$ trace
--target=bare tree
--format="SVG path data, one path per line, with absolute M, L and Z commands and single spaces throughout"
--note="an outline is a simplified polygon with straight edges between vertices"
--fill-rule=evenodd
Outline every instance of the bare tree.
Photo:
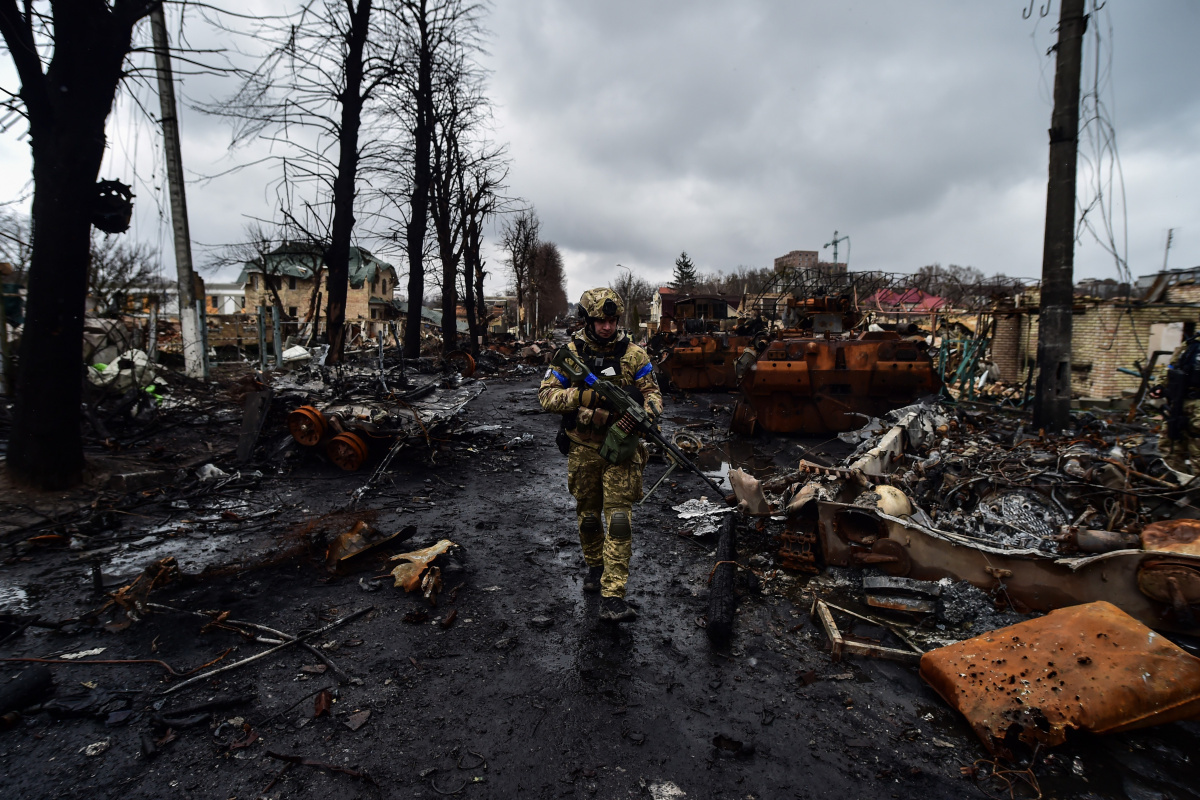
M 14 267 L 9 281 L 16 283 L 23 283 L 27 274 L 32 254 L 32 233 L 29 216 L 10 210 L 0 210 L 0 261 L 9 263 Z
M 151 294 L 162 297 L 166 284 L 161 275 L 161 257 L 155 249 L 144 243 L 130 243 L 113 236 L 93 236 L 88 282 L 88 294 L 92 302 L 95 313 L 100 316 L 120 316 L 128 310 L 127 305 L 130 293 Z
M 535 212 L 532 208 L 519 212 L 504 224 L 501 237 L 501 245 L 506 255 L 505 259 L 516 296 L 518 309 L 525 309 L 525 304 L 530 288 L 530 281 L 534 255 L 539 239 L 540 222 Z M 524 328 L 523 333 L 529 332 Z
M 271 45 L 267 55 L 251 69 L 242 72 L 242 86 L 232 98 L 204 106 L 204 110 L 234 119 L 234 145 L 262 139 L 283 146 L 287 155 L 281 156 L 280 203 L 289 225 L 303 230 L 307 240 L 321 246 L 328 271 L 327 326 L 330 347 L 327 363 L 340 361 L 345 341 L 345 307 L 349 277 L 350 248 L 354 240 L 359 175 L 384 164 L 388 158 L 387 137 L 361 135 L 381 116 L 383 88 L 400 80 L 406 44 L 393 13 L 375 9 L 375 0 L 307 0 L 297 14 L 263 19 L 248 35 Z M 299 203 L 293 195 L 298 184 L 315 188 L 315 197 Z M 225 29 L 243 36 L 247 32 Z
M 15 479 L 47 490 L 75 484 L 81 477 L 84 461 L 79 420 L 82 395 L 80 348 L 87 291 L 91 220 L 96 209 L 97 179 L 106 143 L 105 126 L 119 85 L 127 75 L 126 59 L 131 51 L 134 27 L 162 0 L 47 0 L 41 3 L 0 0 L 0 30 L 20 83 L 19 89 L 5 88 L 3 105 L 24 115 L 28 122 L 34 182 L 27 316 L 19 354 L 20 365 L 6 467 Z
M 451 50 L 439 64 L 435 74 L 434 132 L 431 138 L 432 154 L 430 190 L 430 210 L 442 269 L 441 288 L 443 353 L 457 349 L 458 274 L 466 241 L 465 230 L 467 219 L 461 193 L 465 190 L 463 175 L 474 156 L 470 150 L 470 136 L 487 114 L 487 102 L 483 95 L 481 73 L 469 59 L 469 51 L 461 46 Z
M 439 136 L 439 119 L 443 122 L 472 106 L 459 95 L 460 109 L 449 112 L 446 100 L 471 81 L 464 79 L 471 53 L 478 52 L 481 34 L 479 22 L 484 6 L 464 0 L 395 0 L 396 16 L 404 43 L 405 60 L 399 91 L 392 108 L 407 137 L 403 162 L 405 218 L 403 235 L 408 264 L 408 300 L 410 311 L 405 326 L 404 349 L 407 357 L 420 355 L 420 309 L 424 299 L 428 230 L 431 220 L 431 200 L 436 201 L 434 179 L 439 172 L 453 176 L 454 172 L 446 158 L 445 139 Z M 456 297 L 454 264 L 448 267 L 443 258 L 442 293 L 444 307 Z M 457 262 L 451 231 L 443 230 L 438 247 Z M 435 138 L 443 160 L 435 166 Z M 452 212 L 448 207 L 442 219 L 448 221 Z M 442 194 L 449 200 L 449 184 Z M 447 93 L 447 87 L 459 87 Z
M 507 164 L 500 149 L 494 149 L 481 155 L 476 161 L 460 170 L 458 195 L 463 226 L 463 284 L 471 351 L 477 354 L 481 338 L 486 338 L 486 325 L 487 313 L 484 302 L 485 263 L 482 256 L 483 226 L 497 212 L 500 201 L 498 193 L 507 175 Z
M 540 333 L 549 327 L 555 319 L 565 313 L 569 304 L 566 296 L 565 275 L 563 261 L 557 245 L 552 242 L 540 241 L 534 249 L 529 278 L 530 293 L 527 317 L 533 320 L 535 333 Z
M 635 332 L 640 321 L 643 308 L 647 310 L 654 295 L 655 288 L 643 278 L 635 275 L 630 270 L 625 269 L 620 276 L 610 283 L 610 288 L 623 298 L 625 306 L 625 318 L 624 323 L 627 330 Z

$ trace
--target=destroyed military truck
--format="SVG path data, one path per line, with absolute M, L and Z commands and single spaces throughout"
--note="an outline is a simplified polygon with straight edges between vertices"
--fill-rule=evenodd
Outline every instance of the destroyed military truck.
M 850 273 L 832 274 L 812 268 L 782 273 L 771 304 L 784 306 L 782 318 L 769 337 L 757 337 L 738 359 L 737 376 L 743 396 L 734 412 L 733 431 L 748 435 L 759 427 L 772 432 L 814 434 L 855 430 L 866 420 L 940 391 L 942 386 L 923 338 L 867 325 L 861 302 L 897 280 L 888 273 Z

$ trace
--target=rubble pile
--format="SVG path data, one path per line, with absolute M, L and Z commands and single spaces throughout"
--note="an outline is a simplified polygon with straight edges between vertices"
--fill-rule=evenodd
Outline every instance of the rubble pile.
M 1055 555 L 1103 552 L 1137 546 L 1137 537 L 1148 523 L 1178 516 L 1196 490 L 1189 476 L 1172 471 L 1163 460 L 1155 436 L 1144 428 L 1084 414 L 1077 429 L 1059 436 L 1041 436 L 1018 419 L 941 404 L 905 407 L 889 414 L 884 423 L 875 422 L 844 438 L 860 442 L 845 464 L 850 467 L 876 448 L 892 424 L 904 424 L 906 445 L 887 479 L 927 515 L 932 525 L 1004 549 L 1036 550 Z

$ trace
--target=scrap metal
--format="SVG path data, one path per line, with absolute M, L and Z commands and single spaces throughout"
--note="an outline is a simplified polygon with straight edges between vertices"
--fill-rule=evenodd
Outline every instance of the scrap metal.
M 749 504 L 772 503 L 787 510 L 779 557 L 811 572 L 817 567 L 804 559 L 804 536 L 819 540 L 819 562 L 826 566 L 873 567 L 889 575 L 926 581 L 965 580 L 1022 612 L 1043 611 L 1105 599 L 1152 628 L 1195 633 L 1200 588 L 1200 522 L 1173 518 L 1200 515 L 1194 500 L 1197 485 L 1192 477 L 1174 472 L 1161 460 L 1155 436 L 1142 427 L 1084 417 L 1077 431 L 1057 438 L 1027 434 L 1020 420 L 939 404 L 907 407 L 846 437 L 860 446 L 836 468 L 802 462 L 795 472 L 764 484 L 734 484 L 739 497 Z
M 964 714 L 983 744 L 995 753 L 1010 756 L 1014 741 L 1054 746 L 1063 742 L 1069 729 L 1082 729 L 1097 733 L 1116 732 L 1200 717 L 1200 661 L 1109 603 L 1101 601 L 1067 608 L 927 653 L 920 660 L 920 675 L 952 706 Z

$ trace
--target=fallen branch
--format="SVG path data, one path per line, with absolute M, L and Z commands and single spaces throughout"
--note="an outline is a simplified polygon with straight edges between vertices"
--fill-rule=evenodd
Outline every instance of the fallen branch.
M 179 672 L 162 660 L 152 659 L 85 660 L 71 659 L 19 658 L 2 658 L 0 662 L 21 662 L 51 664 L 82 665 L 123 665 L 154 664 L 162 667 L 173 677 L 185 677 L 218 662 L 226 656 L 232 649 L 227 649 L 215 659 L 186 672 Z
M 330 690 L 333 686 L 326 686 L 310 692 L 297 700 L 290 705 L 271 715 L 258 724 L 258 728 L 263 728 L 291 710 L 304 701 L 324 691 Z
M 301 642 L 300 645 L 325 664 L 337 677 L 339 684 L 346 685 L 352 678 L 345 672 L 324 652 L 307 642 Z M 260 624 L 244 621 L 226 619 L 224 622 L 230 625 L 244 626 L 277 636 L 284 642 L 290 643 L 298 637 Z M 166 605 L 154 603 L 147 603 L 146 607 L 157 610 L 166 610 L 189 614 L 203 618 L 212 619 L 211 615 L 207 613 L 174 608 Z M 259 639 L 265 643 L 276 644 L 282 643 Z
M 367 781 L 373 785 L 378 786 L 376 782 L 370 775 L 347 768 L 313 760 L 299 756 L 281 754 L 266 750 L 265 756 L 292 764 L 327 770 L 344 774 Z
M 344 617 L 319 629 L 301 635 L 294 639 L 242 660 L 196 676 L 161 692 L 163 696 L 213 676 L 255 662 L 289 647 L 323 634 L 342 626 L 374 610 L 374 606 L 369 606 Z

